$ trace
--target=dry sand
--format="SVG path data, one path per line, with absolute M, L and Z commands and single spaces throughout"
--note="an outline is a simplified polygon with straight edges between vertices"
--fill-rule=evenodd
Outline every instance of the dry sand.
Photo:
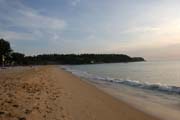
M 17 68 L 19 67 L 4 70 L 0 70 L 0 120 L 157 120 L 157 119 L 140 111 L 125 103 L 116 99 L 105 93 L 101 91 L 95 87 L 83 81 L 76 77 L 71 74 L 64 71 L 55 66 L 43 66 L 39 67 L 32 67 Z

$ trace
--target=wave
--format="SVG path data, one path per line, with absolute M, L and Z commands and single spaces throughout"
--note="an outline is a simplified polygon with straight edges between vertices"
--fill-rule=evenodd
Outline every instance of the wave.
M 64 66 L 62 66 L 60 67 L 69 72 L 70 72 L 75 75 L 89 80 L 93 80 L 95 82 L 103 81 L 104 82 L 110 83 L 121 84 L 130 86 L 143 89 L 152 90 L 166 93 L 175 94 L 179 94 L 180 96 L 180 87 L 174 86 L 170 86 L 159 83 L 153 83 L 143 82 L 132 80 L 125 80 L 112 78 L 106 77 L 102 77 L 88 73 L 88 72 L 71 69 L 70 67 Z

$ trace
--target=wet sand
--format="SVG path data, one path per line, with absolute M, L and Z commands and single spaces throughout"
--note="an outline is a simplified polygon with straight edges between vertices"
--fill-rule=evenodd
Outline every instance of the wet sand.
M 77 77 L 65 71 L 60 69 L 56 66 L 41 66 L 37 67 L 23 67 L 9 68 L 4 70 L 0 70 L 0 120 L 158 120 L 158 119 L 145 113 L 138 110 L 128 104 L 113 97 L 107 94 L 96 88 L 96 87 L 81 80 Z

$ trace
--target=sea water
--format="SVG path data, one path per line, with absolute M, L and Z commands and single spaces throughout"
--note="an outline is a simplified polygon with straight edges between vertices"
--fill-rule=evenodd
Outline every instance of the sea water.
M 147 112 L 158 117 L 169 120 L 169 119 L 174 120 L 180 120 L 180 61 L 155 61 L 151 62 L 142 62 L 122 63 L 102 64 L 80 65 L 76 65 L 60 66 L 73 74 L 78 76 L 90 83 L 119 99 L 120 99 L 133 105 L 139 109 Z

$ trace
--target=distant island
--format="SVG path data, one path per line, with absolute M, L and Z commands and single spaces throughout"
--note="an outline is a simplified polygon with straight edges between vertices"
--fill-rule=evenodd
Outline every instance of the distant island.
M 10 44 L 9 42 L 4 40 L 5 39 L 0 39 L 0 65 L 8 65 L 6 66 L 15 65 L 46 65 L 65 64 L 73 65 L 80 64 L 92 64 L 111 63 L 120 63 L 125 62 L 123 63 L 132 62 L 140 62 L 145 61 L 144 58 L 140 57 L 131 57 L 127 55 L 121 54 L 45 54 L 33 56 L 25 56 L 25 55 L 21 53 L 15 52 L 11 49 Z

